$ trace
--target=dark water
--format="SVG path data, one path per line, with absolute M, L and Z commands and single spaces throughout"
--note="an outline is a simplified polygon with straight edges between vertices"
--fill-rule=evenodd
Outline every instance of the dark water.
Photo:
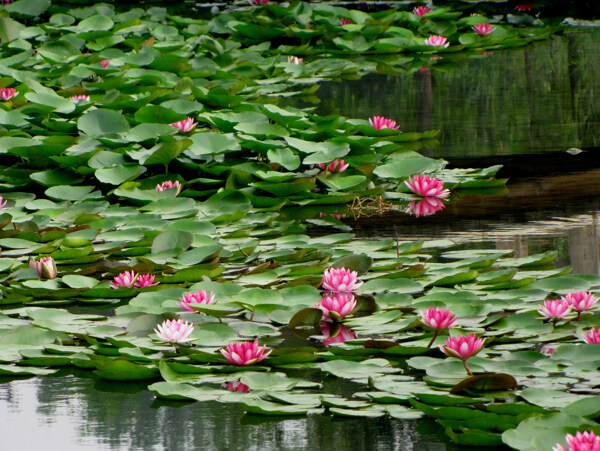
M 0 384 L 0 407 L 2 439 L 2 449 L 16 448 L 23 450 L 120 450 L 137 451 L 160 450 L 332 450 L 453 450 L 457 448 L 442 444 L 433 433 L 440 431 L 432 422 L 401 421 L 386 418 L 376 419 L 342 419 L 324 416 L 270 418 L 245 414 L 238 405 L 213 402 L 193 403 L 156 401 L 144 383 L 119 383 L 98 381 L 89 372 L 77 372 L 77 376 L 67 375 L 14 381 Z
M 433 69 L 402 76 L 371 74 L 359 80 L 323 83 L 317 92 L 321 102 L 315 111 L 320 115 L 337 114 L 366 119 L 376 114 L 396 120 L 401 130 L 410 131 L 440 130 L 440 145 L 430 151 L 430 156 L 447 159 L 479 158 L 483 157 L 561 152 L 573 147 L 586 149 L 600 147 L 600 78 L 597 73 L 600 68 L 600 30 L 582 32 L 570 31 L 544 42 L 535 43 L 525 48 L 496 52 L 467 59 L 457 60 L 460 55 L 446 57 L 428 64 Z
M 498 163 L 506 164 L 501 176 L 511 177 L 507 192 L 494 195 L 465 194 L 433 217 L 417 218 L 398 212 L 377 218 L 347 217 L 344 221 L 355 229 L 358 236 L 398 236 L 402 240 L 448 238 L 462 244 L 514 249 L 517 257 L 556 248 L 559 252 L 559 264 L 573 264 L 575 272 L 599 274 L 600 214 L 600 165 L 599 146 L 600 88 L 599 31 L 571 33 L 522 49 L 496 53 L 465 61 L 440 61 L 445 69 L 392 77 L 372 74 L 360 81 L 324 84 L 317 93 L 323 100 L 316 113 L 325 115 L 331 113 L 364 118 L 377 114 L 396 119 L 404 130 L 441 129 L 440 146 L 424 152 L 447 159 L 455 166 L 487 166 Z M 0 382 L 0 433 L 3 449 L 118 450 L 413 450 L 417 451 L 461 449 L 448 444 L 441 429 L 430 421 L 403 421 L 391 419 L 340 419 L 327 416 L 270 419 L 245 414 L 237 404 L 157 402 L 143 383 L 113 383 L 97 380 L 90 372 L 76 371 L 57 376 Z M 585 154 L 569 155 L 563 152 L 573 147 L 589 150 Z

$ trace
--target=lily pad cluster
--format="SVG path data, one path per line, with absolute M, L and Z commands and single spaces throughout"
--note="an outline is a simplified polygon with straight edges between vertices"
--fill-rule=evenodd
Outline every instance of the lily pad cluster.
M 287 97 L 313 97 L 318 81 L 375 70 L 376 64 L 326 59 L 306 60 L 300 64 L 288 63 L 285 46 L 274 47 L 274 41 L 248 46 L 236 41 L 236 33 L 224 33 L 225 28 L 249 23 L 272 10 L 306 17 L 308 5 L 296 3 L 288 8 L 270 5 L 251 11 L 220 15 L 211 20 L 171 17 L 164 8 L 134 9 L 119 14 L 108 4 L 65 10 L 51 5 L 46 22 L 26 17 L 43 12 L 44 4 L 21 0 L 5 8 L 12 16 L 2 18 L 8 27 L 3 41 L 2 84 L 17 94 L 1 104 L 1 122 L 5 132 L 0 140 L 4 188 L 46 189 L 46 196 L 55 200 L 84 200 L 107 196 L 130 199 L 136 203 L 157 199 L 154 187 L 165 182 L 178 182 L 184 186 L 183 196 L 204 199 L 223 188 L 241 190 L 256 207 L 272 207 L 280 203 L 319 204 L 348 203 L 358 196 L 381 195 L 402 199 L 403 180 L 417 172 L 437 173 L 446 163 L 424 157 L 413 151 L 435 138 L 436 132 L 414 133 L 391 129 L 374 129 L 365 119 L 349 119 L 339 116 L 318 117 L 308 110 L 276 105 Z M 465 188 L 497 186 L 496 169 L 447 172 L 447 186 Z M 394 20 L 407 17 L 434 25 L 439 18 L 446 26 L 457 13 L 432 12 L 420 18 L 412 13 L 395 11 Z M 342 158 L 347 169 L 334 175 L 320 167 Z M 372 17 L 379 27 L 394 28 L 387 18 Z M 171 125 L 189 121 L 200 126 L 180 129 Z M 290 21 L 280 17 L 270 19 L 282 25 Z M 324 18 L 334 14 L 323 6 Z
M 442 9 L 419 16 L 402 10 L 369 14 L 321 5 L 293 4 L 287 8 L 272 4 L 206 19 L 171 17 L 163 7 L 119 12 L 105 4 L 65 10 L 43 1 L 20 0 L 2 9 L 0 87 L 7 89 L 0 105 L 0 190 L 0 362 L 0 376 L 17 377 L 51 374 L 64 365 L 84 368 L 107 380 L 149 380 L 156 397 L 179 400 L 239 402 L 247 412 L 265 415 L 327 414 L 356 417 L 435 418 L 455 443 L 489 446 L 504 443 L 518 449 L 546 449 L 582 428 L 598 431 L 598 411 L 590 400 L 597 396 L 600 347 L 583 342 L 581 333 L 599 325 L 600 317 L 591 307 L 583 314 L 567 314 L 549 322 L 538 312 L 545 300 L 600 288 L 600 276 L 569 276 L 570 267 L 554 268 L 555 251 L 516 259 L 497 249 L 459 250 L 451 241 L 357 240 L 338 219 L 318 216 L 332 205 L 345 205 L 374 195 L 394 208 L 415 199 L 404 182 L 419 173 L 433 174 L 454 190 L 502 187 L 505 181 L 494 177 L 499 168 L 447 170 L 443 161 L 426 158 L 416 152 L 436 132 L 414 133 L 372 126 L 366 119 L 314 115 L 310 109 L 284 106 L 286 97 L 312 97 L 319 81 L 377 70 L 378 63 L 309 56 L 359 52 L 437 52 L 524 44 L 548 32 L 494 25 L 496 31 L 483 37 L 469 31 L 476 21 Z M 483 336 L 486 345 L 469 360 L 470 378 L 461 361 L 448 357 L 439 348 L 449 336 L 424 324 L 421 313 L 432 306 L 449 310 L 459 321 L 448 334 Z M 356 274 L 351 307 L 323 322 L 322 299 L 330 295 L 322 276 L 333 268 Z M 352 396 L 341 396 L 324 389 L 326 378 L 343 378 L 363 388 Z M 443 30 L 452 44 L 445 49 L 421 45 L 420 38 Z M 313 224 L 335 226 L 337 233 L 311 235 Z M 343 14 L 355 23 L 339 26 Z M 288 61 L 290 53 L 310 58 Z M 419 62 L 414 55 L 398 64 Z

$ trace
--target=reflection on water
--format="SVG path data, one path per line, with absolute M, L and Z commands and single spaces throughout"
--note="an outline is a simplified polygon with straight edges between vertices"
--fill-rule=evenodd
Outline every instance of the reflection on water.
M 565 151 L 570 148 L 591 148 L 600 146 L 600 104 L 597 100 L 600 89 L 600 78 L 596 75 L 600 66 L 600 54 L 598 50 L 599 30 L 583 32 L 570 32 L 522 49 L 499 51 L 462 61 L 454 61 L 451 56 L 431 62 L 432 70 L 417 71 L 407 75 L 389 75 L 371 74 L 359 80 L 323 83 L 317 92 L 321 102 L 315 112 L 322 115 L 335 114 L 366 119 L 376 114 L 396 120 L 402 130 L 411 131 L 440 130 L 441 146 L 425 151 L 427 155 L 445 159 Z
M 68 375 L 20 380 L 0 384 L 0 431 L 3 449 L 16 447 L 20 449 L 101 450 L 147 451 L 152 450 L 329 450 L 333 449 L 426 451 L 451 450 L 456 448 L 442 444 L 435 436 L 427 434 L 440 429 L 427 422 L 403 421 L 386 418 L 376 419 L 343 419 L 326 416 L 297 417 L 285 419 L 245 415 L 238 405 L 213 402 L 157 402 L 144 384 L 104 382 L 93 379 L 90 373 L 84 372 L 77 377 Z
M 344 220 L 361 237 L 397 237 L 401 240 L 436 239 L 449 239 L 459 243 L 477 243 L 475 247 L 482 247 L 482 242 L 490 247 L 515 250 L 515 256 L 520 257 L 550 250 L 559 250 L 559 266 L 572 264 L 574 273 L 589 274 L 600 274 L 599 254 L 600 238 L 600 168 L 543 177 L 517 179 L 507 185 L 508 193 L 496 196 L 488 195 L 465 194 L 458 196 L 444 210 L 425 217 L 408 216 L 401 210 L 382 216 Z

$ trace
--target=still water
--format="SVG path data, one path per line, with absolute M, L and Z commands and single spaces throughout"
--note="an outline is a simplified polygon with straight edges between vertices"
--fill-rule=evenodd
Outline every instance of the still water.
M 0 385 L 0 414 L 3 420 L 1 426 L 3 449 L 14 448 L 25 450 L 39 449 L 68 451 L 85 450 L 120 450 L 137 451 L 160 450 L 331 450 L 395 450 L 418 451 L 456 449 L 442 444 L 434 434 L 439 431 L 432 422 L 403 421 L 387 419 L 340 419 L 324 416 L 273 418 L 245 414 L 238 405 L 213 402 L 157 402 L 144 383 L 115 383 L 95 379 L 90 372 L 75 371 L 57 376 L 14 381 Z
M 396 237 L 403 240 L 447 238 L 460 243 L 482 243 L 491 248 L 513 249 L 517 258 L 549 250 L 559 250 L 559 265 L 571 264 L 575 273 L 599 274 L 600 216 L 600 104 L 597 99 L 600 94 L 600 30 L 584 31 L 570 30 L 545 42 L 536 43 L 525 48 L 480 55 L 466 60 L 453 60 L 452 56 L 429 63 L 429 69 L 401 76 L 371 74 L 360 80 L 324 83 L 317 92 L 321 101 L 314 112 L 324 115 L 336 113 L 366 119 L 376 114 L 396 120 L 403 130 L 440 130 L 438 146 L 420 150 L 425 155 L 447 160 L 450 167 L 485 167 L 497 164 L 504 165 L 497 177 L 509 179 L 506 192 L 489 195 L 465 194 L 454 198 L 447 208 L 431 216 L 417 218 L 394 211 L 379 217 L 357 217 L 349 213 L 344 221 L 361 237 L 377 236 Z
M 364 118 L 377 114 L 397 120 L 405 130 L 441 129 L 440 145 L 424 151 L 428 155 L 449 160 L 454 166 L 487 166 L 500 163 L 506 166 L 498 176 L 511 178 L 507 192 L 490 195 L 466 194 L 433 217 L 416 218 L 395 212 L 383 218 L 347 218 L 343 221 L 354 228 L 358 236 L 398 236 L 403 240 L 448 238 L 462 244 L 514 249 L 517 257 L 556 248 L 559 252 L 559 264 L 572 264 L 575 272 L 599 274 L 600 206 L 600 157 L 593 156 L 600 146 L 599 59 L 600 32 L 571 32 L 524 49 L 496 53 L 466 60 L 433 62 L 440 68 L 395 77 L 373 74 L 360 81 L 324 84 L 318 92 L 322 102 L 316 112 L 325 115 L 331 113 Z M 157 402 L 145 383 L 116 383 L 97 380 L 90 371 L 70 370 L 57 376 L 1 381 L 0 386 L 0 431 L 3 448 L 79 450 L 346 450 L 452 450 L 461 449 L 447 443 L 442 430 L 430 421 L 403 421 L 391 419 L 341 419 L 325 416 L 278 419 L 247 415 L 236 404 Z M 569 148 L 585 149 L 585 153 L 574 155 L 564 153 Z

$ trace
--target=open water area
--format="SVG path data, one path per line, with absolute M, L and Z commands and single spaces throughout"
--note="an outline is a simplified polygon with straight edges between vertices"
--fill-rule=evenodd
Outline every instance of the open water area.
M 559 264 L 571 264 L 575 273 L 599 274 L 600 206 L 600 105 L 597 101 L 600 88 L 600 32 L 573 30 L 527 47 L 461 60 L 436 62 L 437 68 L 400 76 L 371 74 L 360 80 L 324 83 L 317 92 L 321 102 L 316 109 L 317 114 L 338 114 L 365 119 L 375 114 L 395 119 L 404 130 L 440 129 L 439 144 L 421 151 L 429 156 L 446 159 L 451 167 L 483 167 L 498 164 L 505 165 L 497 176 L 510 178 L 506 189 L 492 194 L 466 194 L 436 215 L 416 218 L 397 211 L 380 216 L 346 217 L 343 221 L 360 237 L 398 237 L 403 240 L 428 239 L 450 239 L 466 247 L 473 245 L 513 249 L 518 257 L 553 249 L 559 250 Z M 57 375 L 27 379 L 4 380 L 0 385 L 0 428 L 3 449 L 90 450 L 344 450 L 461 450 L 448 442 L 441 428 L 431 421 L 403 421 L 391 419 L 343 419 L 324 416 L 273 418 L 245 414 L 239 405 L 210 402 L 158 402 L 143 382 L 118 383 L 99 380 L 89 371 L 65 370 Z M 338 390 L 353 391 L 354 387 L 342 387 Z

